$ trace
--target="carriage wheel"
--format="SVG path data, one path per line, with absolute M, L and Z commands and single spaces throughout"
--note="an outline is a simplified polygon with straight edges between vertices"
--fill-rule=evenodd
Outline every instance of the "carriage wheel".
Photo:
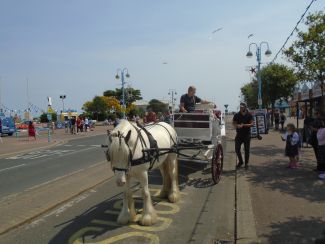
M 218 144 L 216 148 L 215 149 L 214 154 L 212 160 L 211 170 L 212 174 L 212 178 L 215 184 L 216 184 L 220 181 L 221 177 L 221 175 L 223 167 L 223 149 L 221 144 Z

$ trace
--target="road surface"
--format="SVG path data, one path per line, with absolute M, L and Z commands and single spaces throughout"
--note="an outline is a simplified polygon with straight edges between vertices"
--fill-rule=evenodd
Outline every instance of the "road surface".
M 71 141 L 65 144 L 42 150 L 36 150 L 28 153 L 24 153 L 0 159 L 0 199 L 8 196 L 45 183 L 76 171 L 86 168 L 99 162 L 105 160 L 103 149 L 99 147 L 106 140 L 104 135 L 99 136 L 89 137 Z

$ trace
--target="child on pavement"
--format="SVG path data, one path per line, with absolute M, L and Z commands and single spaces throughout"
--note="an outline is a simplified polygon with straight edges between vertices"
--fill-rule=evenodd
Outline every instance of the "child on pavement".
M 299 143 L 300 141 L 298 133 L 297 133 L 294 125 L 292 124 L 288 124 L 287 126 L 287 130 L 286 134 L 282 136 L 282 140 L 285 141 L 286 141 L 285 154 L 285 155 L 289 157 L 289 164 L 287 167 L 287 168 L 294 169 L 298 168 L 299 152 Z

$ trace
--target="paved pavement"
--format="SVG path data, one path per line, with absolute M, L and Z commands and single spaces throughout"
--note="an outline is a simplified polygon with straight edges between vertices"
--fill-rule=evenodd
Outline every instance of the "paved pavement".
M 312 148 L 303 148 L 300 158 L 301 167 L 296 170 L 285 169 L 289 161 L 284 155 L 285 142 L 280 139 L 280 132 L 272 131 L 267 135 L 263 135 L 262 141 L 252 140 L 251 149 L 251 166 L 248 171 L 240 170 L 237 173 L 237 177 L 244 177 L 244 184 L 248 184 L 257 236 L 256 242 L 263 243 L 314 243 L 315 239 L 321 236 L 325 228 L 325 181 L 319 180 L 316 173 L 313 170 L 316 165 Z M 234 138 L 234 130 L 228 130 L 228 136 Z M 252 225 L 250 222 L 245 224 Z
M 314 239 L 320 236 L 325 229 L 325 182 L 318 179 L 316 174 L 313 170 L 316 166 L 315 159 L 311 148 L 303 148 L 300 161 L 301 167 L 296 170 L 285 169 L 288 163 L 288 159 L 284 155 L 284 150 L 285 144 L 281 140 L 278 132 L 272 132 L 268 135 L 264 136 L 262 141 L 253 141 L 252 146 L 252 166 L 247 175 L 249 183 L 256 223 L 258 237 L 262 243 L 313 243 Z

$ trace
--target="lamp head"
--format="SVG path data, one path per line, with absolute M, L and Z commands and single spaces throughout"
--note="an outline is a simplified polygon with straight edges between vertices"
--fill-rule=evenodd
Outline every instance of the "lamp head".
M 270 49 L 267 49 L 265 53 L 265 55 L 269 57 L 272 53 Z
M 126 78 L 129 78 L 130 77 L 129 73 L 126 73 Z
M 246 55 L 246 57 L 250 58 L 253 57 L 253 53 L 249 50 Z
M 116 79 L 120 79 L 119 75 L 117 73 L 115 77 Z

